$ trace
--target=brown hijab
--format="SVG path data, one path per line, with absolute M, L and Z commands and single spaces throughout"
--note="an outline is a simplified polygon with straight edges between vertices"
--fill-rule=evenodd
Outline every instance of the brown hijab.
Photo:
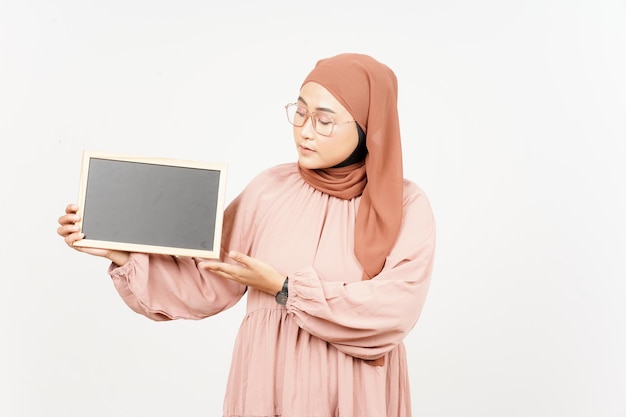
M 397 108 L 397 78 L 391 69 L 369 56 L 361 54 L 347 53 L 320 60 L 301 85 L 311 82 L 318 83 L 328 90 L 348 111 L 366 133 L 368 153 L 364 162 L 344 167 L 313 170 L 300 167 L 300 172 L 304 180 L 318 190 L 343 199 L 349 199 L 362 195 L 356 219 L 355 232 L 355 254 L 364 271 L 363 279 L 371 279 L 380 273 L 399 233 L 403 209 L 403 174 L 399 122 Z

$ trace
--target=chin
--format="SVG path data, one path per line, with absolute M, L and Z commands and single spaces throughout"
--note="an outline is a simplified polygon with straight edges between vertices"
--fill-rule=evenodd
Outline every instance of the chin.
M 302 168 L 313 169 L 317 169 L 317 164 L 313 161 L 311 161 L 311 158 L 303 158 L 301 155 L 298 159 L 298 166 L 299 164 Z
M 299 160 L 299 165 L 304 168 L 313 170 L 316 169 L 322 169 L 329 168 L 330 166 L 326 164 L 318 163 L 313 163 L 310 161 L 305 161 Z
M 300 167 L 308 169 L 319 169 L 321 168 L 320 164 L 315 163 L 312 161 L 306 159 L 300 158 L 299 158 L 298 162 L 300 166 Z

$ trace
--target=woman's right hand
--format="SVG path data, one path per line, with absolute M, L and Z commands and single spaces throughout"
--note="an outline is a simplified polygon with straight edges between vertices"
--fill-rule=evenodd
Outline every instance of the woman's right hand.
M 113 250 L 75 246 L 74 243 L 84 238 L 84 234 L 80 232 L 80 227 L 76 224 L 80 221 L 80 217 L 77 213 L 79 207 L 75 204 L 69 204 L 65 210 L 65 214 L 58 218 L 59 225 L 57 232 L 64 240 L 67 245 L 75 250 L 96 256 L 108 258 L 113 262 L 120 266 L 125 264 L 128 260 L 130 255 L 128 252 Z

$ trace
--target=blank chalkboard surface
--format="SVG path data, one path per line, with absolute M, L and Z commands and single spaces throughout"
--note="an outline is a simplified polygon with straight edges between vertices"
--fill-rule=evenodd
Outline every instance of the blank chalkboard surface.
M 79 213 L 82 219 L 79 225 L 86 237 L 74 244 L 78 246 L 122 250 L 133 252 L 157 253 L 181 256 L 219 258 L 225 193 L 226 168 L 225 164 L 157 158 L 136 157 L 84 151 L 81 171 L 79 197 Z

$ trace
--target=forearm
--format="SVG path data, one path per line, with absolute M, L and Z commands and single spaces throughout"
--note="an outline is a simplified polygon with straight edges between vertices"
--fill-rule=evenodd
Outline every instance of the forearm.
M 122 266 L 124 265 L 129 261 L 130 257 L 130 253 L 128 252 L 111 250 L 104 256 L 108 259 L 113 263 L 118 266 Z
M 112 265 L 109 271 L 118 291 L 126 303 L 135 311 L 154 319 L 156 317 L 199 319 L 213 315 L 234 305 L 245 292 L 245 287 L 205 271 L 199 271 L 193 258 L 179 258 L 162 255 L 132 254 L 126 265 L 119 267 Z
M 318 278 L 312 269 L 294 274 L 290 274 L 288 309 L 300 327 L 312 334 L 332 344 L 344 353 L 364 359 L 374 359 L 384 355 L 402 341 L 418 320 L 424 304 L 429 285 L 430 268 L 423 269 L 421 274 L 406 267 L 396 269 L 385 277 L 380 276 L 371 280 L 348 283 L 324 281 Z

